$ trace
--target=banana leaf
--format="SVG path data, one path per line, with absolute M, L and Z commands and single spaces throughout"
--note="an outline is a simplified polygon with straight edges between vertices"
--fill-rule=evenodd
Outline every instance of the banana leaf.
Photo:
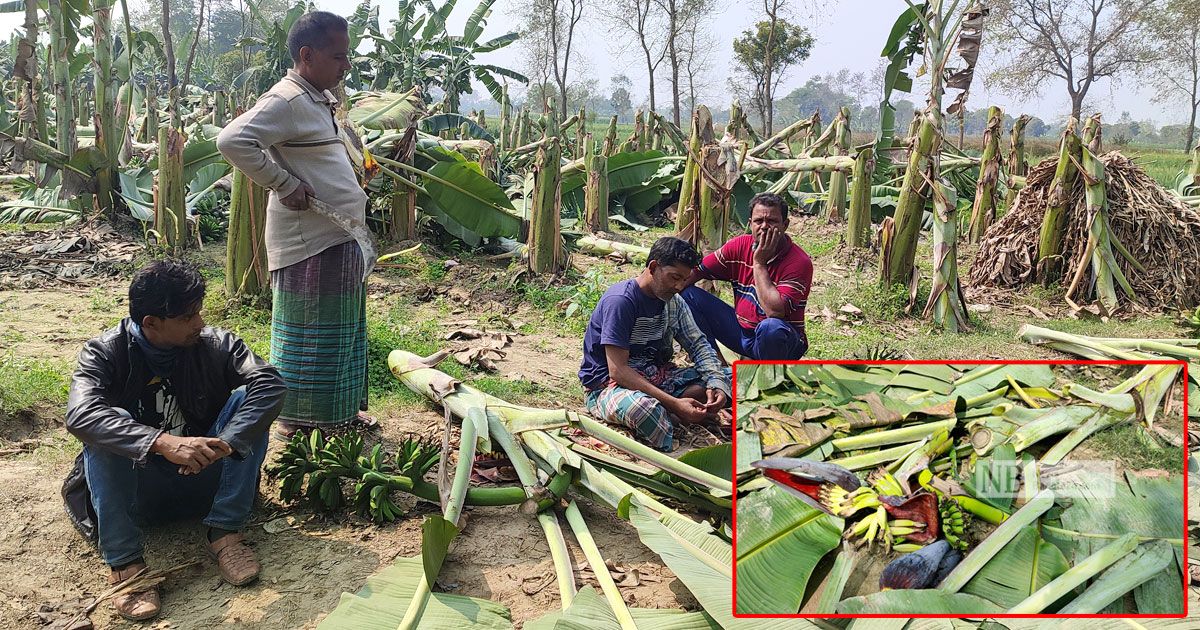
M 632 214 L 632 216 L 645 216 L 671 193 L 672 189 L 671 184 L 673 180 L 667 180 L 666 185 L 655 182 L 639 188 L 626 191 L 619 191 L 614 194 L 610 191 L 610 215 L 613 209 L 617 209 L 621 215 Z M 678 179 L 677 175 L 672 179 Z
M 1054 630 L 1194 630 L 1197 622 L 1193 616 L 1181 618 L 1144 618 L 1132 619 L 1087 617 L 1089 618 L 1054 618 Z M 1044 619 L 1036 618 L 1005 618 L 998 620 L 990 621 L 981 626 L 984 630 L 1047 630 L 1047 625 Z
M 761 459 L 763 455 L 760 436 L 755 432 L 739 430 L 737 436 L 737 447 L 736 451 L 737 459 L 736 471 L 738 475 L 747 475 L 757 470 L 750 466 L 751 462 Z
M 744 178 L 739 178 L 735 183 L 732 190 L 732 214 L 738 225 L 744 227 L 748 225 L 751 210 L 749 206 L 749 202 L 758 191 L 753 188 Z
M 454 222 L 440 221 L 446 229 L 456 236 L 478 245 L 479 239 L 499 237 L 518 239 L 522 233 L 522 222 L 511 202 L 500 187 L 464 162 L 437 162 L 427 172 L 434 177 L 423 177 L 426 190 L 435 207 L 422 206 L 435 217 L 440 219 L 449 218 Z
M 191 139 L 185 146 L 183 153 L 183 177 L 182 181 L 187 182 L 193 181 L 200 169 L 212 164 L 220 163 L 229 168 L 222 155 L 217 149 L 215 139 L 209 138 Z M 153 171 L 158 169 L 158 159 L 156 155 L 148 162 L 148 167 Z
M 1005 612 L 1002 608 L 987 600 L 977 596 L 961 593 L 949 593 L 936 589 L 898 589 L 878 592 L 869 595 L 849 598 L 841 602 L 838 607 L 838 614 L 962 614 L 966 616 L 978 616 Z
M 677 459 L 681 462 L 726 480 L 732 480 L 733 470 L 733 454 L 732 443 L 722 443 L 710 446 L 694 449 L 681 455 Z M 664 481 L 673 482 L 684 482 L 682 478 L 670 474 L 660 470 L 654 476 Z
M 737 578 L 737 613 L 742 614 L 794 614 L 800 609 L 811 573 L 823 556 L 838 546 L 843 528 L 843 521 L 815 509 L 774 486 L 740 499 L 737 504 L 738 537 Z
M 441 145 L 436 139 L 428 138 L 417 138 L 416 155 L 427 159 L 428 163 L 422 163 L 418 161 L 417 165 L 422 168 L 426 168 L 437 162 L 468 162 L 469 160 L 459 152 Z
M 133 217 L 144 222 L 152 221 L 154 216 L 153 199 L 147 192 L 153 189 L 153 172 L 145 166 L 132 171 L 121 171 L 118 176 L 120 187 L 119 193 L 128 206 Z
M 615 221 L 624 225 L 638 232 L 643 232 L 648 230 L 648 227 L 629 220 L 623 213 L 615 213 L 611 211 L 609 217 L 611 221 Z
M 1005 383 L 1008 375 L 1025 387 L 1050 387 L 1054 385 L 1055 378 L 1049 365 L 1039 364 L 1030 365 L 1026 364 L 1012 364 L 1003 366 L 997 369 L 990 365 L 981 365 L 962 376 L 963 384 L 957 384 L 953 391 L 954 395 L 967 399 L 981 395 L 993 390 Z
M 611 206 L 641 215 L 658 203 L 666 193 L 664 185 L 674 177 L 680 163 L 677 156 L 668 156 L 662 151 L 645 151 L 616 153 L 608 158 L 608 177 Z M 578 216 L 583 207 L 584 175 L 577 172 L 563 177 L 561 187 L 562 209 L 569 216 Z
M 710 533 L 707 526 L 681 517 L 666 515 L 656 519 L 635 499 L 629 502 L 627 513 L 630 521 L 638 531 L 639 539 L 660 557 L 696 598 L 707 613 L 725 630 L 817 630 L 817 626 L 803 619 L 743 619 L 733 617 L 733 600 L 730 586 L 732 578 L 732 552 L 728 543 Z
M 1043 539 L 1040 534 L 1037 526 L 1027 526 L 998 553 L 967 583 L 962 592 L 978 596 L 996 604 L 1004 610 L 1009 609 L 1069 569 L 1070 565 L 1059 548 Z
M 467 133 L 470 138 L 487 141 L 494 144 L 496 140 L 492 134 L 473 120 L 460 114 L 451 112 L 438 114 L 421 118 L 418 123 L 418 130 L 434 135 L 438 135 L 443 131 L 459 131 L 464 123 L 467 123 Z
M 190 215 L 198 203 L 216 194 L 216 183 L 230 171 L 229 165 L 223 162 L 209 164 L 197 170 L 194 177 L 189 182 L 186 195 L 186 205 L 187 209 Z
M 356 594 L 343 593 L 337 607 L 317 626 L 322 630 L 395 630 L 402 619 L 423 572 L 422 557 L 400 557 L 391 565 L 367 578 L 365 585 Z M 504 605 L 487 600 L 442 593 L 432 593 L 421 618 L 421 628 L 431 630 L 510 630 L 512 626 L 510 611 Z
M 0 223 L 28 223 L 59 222 L 75 219 L 81 216 L 81 211 L 59 199 L 59 187 L 34 190 L 30 196 L 12 200 L 0 202 Z
M 1166 539 L 1173 544 L 1176 562 L 1160 575 L 1133 590 L 1137 611 L 1125 611 L 1123 599 L 1100 612 L 1115 614 L 1134 612 L 1141 614 L 1170 614 L 1182 612 L 1183 552 L 1182 546 L 1185 528 L 1182 476 L 1175 474 L 1159 477 L 1143 476 L 1130 471 L 1114 477 L 1100 474 L 1093 470 L 1081 469 L 1053 477 L 1055 488 L 1062 488 L 1059 494 L 1071 494 L 1071 504 L 1060 514 L 1061 529 L 1046 527 L 1043 535 L 1062 550 L 1066 558 L 1074 564 L 1089 556 L 1116 537 L 1131 531 L 1140 536 Z
M 622 630 L 611 609 L 602 597 L 590 585 L 578 592 L 571 606 L 565 611 L 551 613 L 523 624 L 524 630 Z M 721 626 L 704 612 L 690 612 L 674 609 L 643 609 L 629 608 L 630 612 L 639 630 L 720 630 Z
M 424 105 L 414 89 L 404 93 L 382 92 L 369 92 L 354 100 L 347 114 L 349 119 L 360 127 L 371 129 L 407 129 L 423 110 Z

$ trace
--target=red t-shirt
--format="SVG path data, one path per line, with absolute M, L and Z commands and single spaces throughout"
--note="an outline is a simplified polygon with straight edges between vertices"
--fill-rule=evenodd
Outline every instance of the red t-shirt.
M 759 304 L 754 284 L 753 269 L 754 237 L 748 233 L 731 239 L 716 251 L 704 257 L 700 266 L 701 272 L 709 279 L 730 281 L 733 287 L 735 312 L 742 328 L 753 329 L 767 316 Z M 811 260 L 807 253 L 788 238 L 787 248 L 767 265 L 768 274 L 789 309 L 783 318 L 803 335 L 805 331 L 804 317 L 807 299 L 810 291 L 813 269 Z

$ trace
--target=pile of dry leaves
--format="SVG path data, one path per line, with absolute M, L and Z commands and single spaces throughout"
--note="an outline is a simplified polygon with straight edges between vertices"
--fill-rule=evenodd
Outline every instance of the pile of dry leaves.
M 1101 155 L 1107 177 L 1106 190 L 1112 237 L 1120 242 L 1142 266 L 1141 271 L 1119 253 L 1116 261 L 1135 291 L 1139 305 L 1152 308 L 1191 308 L 1200 303 L 1200 283 L 1196 274 L 1200 267 L 1200 213 L 1184 204 L 1150 177 L 1133 161 L 1116 151 Z M 1035 282 L 1040 230 L 1046 212 L 1058 158 L 1053 156 L 1033 168 L 1009 212 L 989 228 L 979 247 L 970 275 L 971 285 L 1015 288 Z M 1088 239 L 1088 215 L 1083 178 L 1079 177 L 1066 195 L 1068 201 L 1062 247 L 1066 277 L 1070 278 L 1083 260 Z M 1091 298 L 1093 279 L 1088 265 L 1081 285 L 1086 300 Z
M 0 288 L 32 288 L 62 284 L 89 285 L 92 278 L 114 277 L 128 271 L 138 253 L 144 249 L 143 245 L 130 239 L 107 224 L 72 226 L 65 230 L 24 230 L 0 234 Z

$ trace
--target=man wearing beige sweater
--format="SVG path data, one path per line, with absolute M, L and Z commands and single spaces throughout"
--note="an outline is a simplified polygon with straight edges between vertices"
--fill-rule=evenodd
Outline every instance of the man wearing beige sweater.
M 366 404 L 366 381 L 365 262 L 363 246 L 346 226 L 364 226 L 367 197 L 355 172 L 346 135 L 336 120 L 337 100 L 331 92 L 350 69 L 347 20 L 334 14 L 319 11 L 301 15 L 288 34 L 288 47 L 295 66 L 248 110 L 225 127 L 216 142 L 227 161 L 269 191 L 265 236 L 273 300 L 271 358 L 289 387 L 277 427 L 286 434 L 299 428 L 337 428 L 355 421 Z

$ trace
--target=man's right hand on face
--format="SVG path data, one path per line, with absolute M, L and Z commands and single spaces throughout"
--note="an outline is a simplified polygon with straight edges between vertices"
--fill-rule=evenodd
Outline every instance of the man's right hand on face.
M 155 441 L 150 451 L 162 456 L 170 462 L 179 465 L 181 474 L 196 474 L 214 462 L 232 453 L 231 447 L 221 439 L 209 437 L 178 437 L 162 432 Z
M 290 194 L 280 200 L 282 204 L 290 209 L 299 211 L 308 209 L 308 197 L 315 197 L 315 192 L 306 182 L 303 182 Z
M 683 397 L 685 398 L 677 398 L 669 411 L 678 419 L 684 423 L 697 423 L 704 422 L 711 417 L 705 405 L 691 398 Z
M 766 265 L 770 263 L 784 244 L 784 235 L 778 230 L 774 228 L 767 228 L 761 232 L 759 236 L 756 240 L 756 245 L 753 257 L 753 264 Z

